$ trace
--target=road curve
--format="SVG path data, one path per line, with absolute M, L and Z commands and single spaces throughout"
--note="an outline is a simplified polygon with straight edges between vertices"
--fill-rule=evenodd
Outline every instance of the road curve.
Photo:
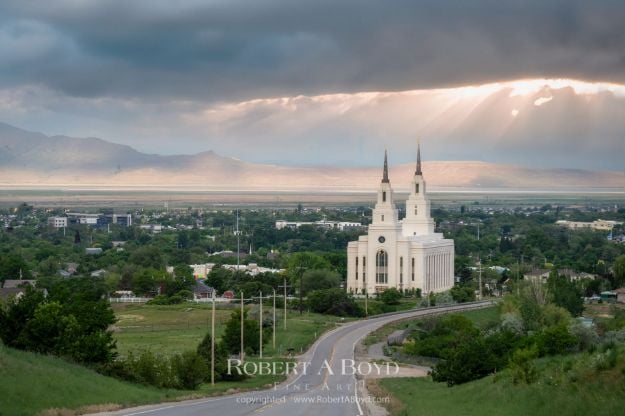
M 351 416 L 364 414 L 366 402 L 359 394 L 353 365 L 355 344 L 369 333 L 388 323 L 401 319 L 482 308 L 492 304 L 488 301 L 420 309 L 385 315 L 346 324 L 323 335 L 300 360 L 300 364 L 304 362 L 308 365 L 305 372 L 298 366 L 298 375 L 290 377 L 288 381 L 268 390 L 247 392 L 233 395 L 139 407 L 104 413 L 97 415 L 134 416 L 142 415 L 151 416 L 241 416 L 246 415 L 281 416 Z M 361 371 L 369 371 L 365 366 Z

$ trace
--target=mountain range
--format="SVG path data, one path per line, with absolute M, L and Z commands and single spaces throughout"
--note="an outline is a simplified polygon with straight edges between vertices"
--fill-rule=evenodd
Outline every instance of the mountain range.
M 145 189 L 180 188 L 188 190 L 259 190 L 370 191 L 376 187 L 381 177 L 381 162 L 379 167 L 299 167 L 249 163 L 233 158 L 220 156 L 211 151 L 190 155 L 159 155 L 142 153 L 128 146 L 109 142 L 98 138 L 77 138 L 62 136 L 49 136 L 20 129 L 0 122 L 0 188 L 24 188 L 103 187 Z M 554 190 L 623 189 L 625 185 L 625 173 L 614 171 L 592 171 L 580 169 L 537 169 L 520 166 L 476 161 L 424 161 L 423 170 L 430 189 L 511 189 Z M 391 182 L 397 190 L 406 189 L 414 170 L 414 164 L 403 164 L 390 167 Z

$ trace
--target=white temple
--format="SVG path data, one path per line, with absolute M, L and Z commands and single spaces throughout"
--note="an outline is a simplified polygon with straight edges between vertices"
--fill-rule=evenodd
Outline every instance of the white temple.
M 444 238 L 442 234 L 434 232 L 435 224 L 430 215 L 430 202 L 426 194 L 426 185 L 421 171 L 420 148 L 418 146 L 416 170 L 410 186 L 411 191 L 406 203 L 406 217 L 400 222 L 394 200 L 393 192 L 388 176 L 387 156 L 385 151 L 383 177 L 378 191 L 377 202 L 373 211 L 372 223 L 368 229 L 368 234 L 359 237 L 358 241 L 353 241 L 348 244 L 347 288 L 350 292 L 359 294 L 381 292 L 388 288 L 394 287 L 402 291 L 420 288 L 423 294 L 440 292 L 448 290 L 454 285 L 454 240 Z

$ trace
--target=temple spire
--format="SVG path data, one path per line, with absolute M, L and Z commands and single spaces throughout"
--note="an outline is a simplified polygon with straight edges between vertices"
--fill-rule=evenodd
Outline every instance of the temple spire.
M 422 175 L 421 165 L 420 146 L 420 141 L 418 141 L 417 158 L 417 163 L 416 168 L 415 175 Z
M 388 172 L 387 153 L 386 149 L 385 148 L 384 161 L 383 176 L 382 183 L 389 183 Z

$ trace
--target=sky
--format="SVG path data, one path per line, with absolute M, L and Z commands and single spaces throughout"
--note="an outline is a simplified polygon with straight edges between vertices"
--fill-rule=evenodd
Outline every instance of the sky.
M 528 0 L 327 1 L 149 0 L 140 1 L 4 0 L 0 3 L 0 121 L 28 130 L 82 137 L 93 136 L 132 146 L 144 152 L 167 154 L 211 151 L 253 162 L 299 165 L 376 165 L 386 147 L 395 163 L 412 161 L 418 136 L 428 157 L 439 160 L 479 160 L 547 167 L 569 167 L 622 170 L 625 141 L 625 8 L 622 1 Z

